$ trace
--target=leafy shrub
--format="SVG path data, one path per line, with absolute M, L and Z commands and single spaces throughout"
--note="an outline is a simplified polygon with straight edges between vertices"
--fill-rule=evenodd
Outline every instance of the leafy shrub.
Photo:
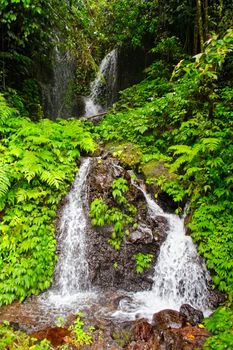
M 76 319 L 74 322 L 70 327 L 69 330 L 71 330 L 75 337 L 75 343 L 77 343 L 73 345 L 83 346 L 84 345 L 88 345 L 92 344 L 92 337 L 91 333 L 92 333 L 94 329 L 91 325 L 91 327 L 89 327 L 89 332 L 86 332 L 84 329 L 84 322 L 82 319 L 82 314 L 80 313 L 78 314 L 77 315 Z
M 210 317 L 205 320 L 205 324 L 208 329 L 213 335 L 206 340 L 204 347 L 204 349 L 209 350 L 218 350 L 231 349 L 233 342 L 233 310 L 225 308 L 220 308 Z
M 6 321 L 2 323 L 0 323 L 0 350 L 7 350 L 5 349 L 12 350 L 18 349 L 21 350 L 49 350 L 53 348 L 47 340 L 38 341 L 37 339 L 30 338 L 26 333 L 19 331 L 14 331 L 9 327 L 9 323 Z
M 109 244 L 116 250 L 120 250 L 123 237 L 129 233 L 127 226 L 133 224 L 134 222 L 137 210 L 132 204 L 130 204 L 125 196 L 129 189 L 128 182 L 123 178 L 118 178 L 113 181 L 112 186 L 112 197 L 116 205 L 111 207 L 106 204 L 101 198 L 97 198 L 92 201 L 90 209 L 90 216 L 92 220 L 92 225 L 101 227 L 105 225 L 109 224 L 113 226 L 113 231 L 110 238 L 108 240 Z
M 82 123 L 76 120 L 53 122 L 45 119 L 35 123 L 25 118 L 18 116 L 15 110 L 7 106 L 4 99 L 0 96 L 0 130 L 1 140 L 0 147 L 1 151 L 0 158 L 0 209 L 2 216 L 0 223 L 0 263 L 1 267 L 0 276 L 0 304 L 7 304 L 16 299 L 22 300 L 27 296 L 38 293 L 49 287 L 52 280 L 53 270 L 55 261 L 55 249 L 56 243 L 54 235 L 57 206 L 60 201 L 67 191 L 74 178 L 77 168 L 76 163 L 81 151 L 90 152 L 94 150 L 95 146 L 90 133 L 85 131 Z
M 150 268 L 152 263 L 153 258 L 153 254 L 147 253 L 146 254 L 142 253 L 138 253 L 134 255 L 134 257 L 136 264 L 136 270 L 139 274 L 140 273 L 144 272 L 144 270 Z

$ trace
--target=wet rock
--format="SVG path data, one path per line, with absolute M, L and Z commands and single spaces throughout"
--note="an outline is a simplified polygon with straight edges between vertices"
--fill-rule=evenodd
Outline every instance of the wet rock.
M 133 338 L 132 329 L 132 323 L 130 322 L 126 322 L 116 325 L 114 325 L 112 330 L 111 332 L 111 336 L 112 338 L 120 348 L 124 348 L 131 342 Z
M 32 337 L 40 340 L 45 339 L 45 338 L 49 340 L 53 346 L 57 347 L 66 343 L 66 338 L 70 336 L 71 332 L 67 329 L 59 327 L 56 327 L 52 328 L 48 328 L 31 334 Z
M 137 208 L 137 213 L 135 218 L 136 228 L 129 224 L 126 228 L 130 234 L 122 239 L 121 249 L 117 251 L 110 246 L 108 241 L 113 231 L 112 225 L 106 225 L 102 227 L 93 227 L 89 220 L 88 227 L 88 254 L 89 274 L 92 285 L 106 289 L 134 291 L 145 290 L 151 289 L 153 283 L 152 278 L 154 271 L 153 267 L 159 254 L 159 249 L 167 234 L 168 226 L 166 219 L 161 217 L 155 218 L 151 218 L 148 214 L 147 205 L 143 193 L 136 187 L 131 182 L 130 174 L 120 166 L 119 161 L 113 158 L 109 157 L 106 159 L 97 159 L 93 162 L 91 171 L 87 179 L 88 191 L 88 204 L 86 210 L 88 216 L 90 203 L 96 198 L 102 198 L 109 207 L 116 206 L 112 194 L 112 183 L 114 179 L 121 177 L 125 178 L 128 182 L 129 186 L 129 190 L 126 195 L 128 202 Z M 136 265 L 134 255 L 140 252 L 153 255 L 152 266 L 141 273 L 136 273 Z
M 161 346 L 160 348 L 159 340 L 157 338 L 153 337 L 147 342 L 143 341 L 135 341 L 129 344 L 129 346 L 125 349 L 130 350 L 162 350 Z M 164 350 L 164 348 L 162 349 Z
M 212 307 L 212 308 L 216 308 L 222 303 L 226 300 L 226 296 L 221 292 L 217 290 L 210 290 L 210 303 Z
M 196 326 L 187 326 L 180 329 L 173 329 L 167 332 L 170 332 L 170 337 L 172 338 L 173 336 L 173 347 L 171 347 L 171 350 L 193 350 L 198 348 L 201 349 L 205 343 L 206 339 L 210 334 L 206 329 L 202 329 Z
M 192 325 L 196 325 L 202 322 L 204 318 L 202 311 L 196 309 L 191 306 L 192 305 L 187 304 L 183 304 L 180 308 L 180 314 L 186 321 Z
M 134 338 L 137 342 L 138 341 L 142 340 L 147 341 L 151 338 L 153 329 L 152 325 L 147 322 L 147 320 L 143 319 L 141 319 L 137 321 L 136 320 L 133 329 Z
M 153 242 L 153 235 L 152 231 L 149 227 L 144 224 L 140 224 L 137 229 L 130 234 L 129 241 L 131 243 L 139 243 L 139 242 L 147 244 Z
M 153 325 L 154 323 L 156 329 L 163 330 L 169 329 L 172 328 L 181 328 L 185 322 L 185 320 L 184 318 L 179 312 L 174 310 L 166 309 L 154 314 L 153 317 Z

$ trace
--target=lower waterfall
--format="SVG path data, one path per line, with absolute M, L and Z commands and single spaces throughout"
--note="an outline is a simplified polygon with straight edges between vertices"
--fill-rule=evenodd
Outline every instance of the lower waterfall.
M 84 211 L 84 207 L 87 201 L 86 184 L 87 176 L 90 170 L 91 162 L 91 158 L 87 158 L 82 161 L 79 172 L 76 176 L 73 186 L 66 198 L 66 203 L 63 208 L 59 222 L 60 226 L 60 238 L 59 236 L 60 247 L 59 260 L 55 269 L 55 277 L 54 286 L 47 295 L 49 302 L 68 305 L 68 304 L 79 300 L 86 296 L 91 290 L 89 278 L 89 273 L 87 260 L 86 223 L 86 217 Z
M 144 292 L 135 293 L 132 297 L 132 302 L 128 299 L 122 300 L 119 310 L 115 313 L 115 317 L 130 319 L 139 316 L 151 318 L 154 313 L 164 309 L 170 309 L 179 310 L 182 304 L 189 304 L 195 308 L 201 310 L 204 314 L 208 315 L 210 310 L 209 293 L 208 286 L 211 280 L 210 275 L 202 259 L 198 256 L 196 247 L 191 238 L 185 234 L 184 218 L 174 214 L 165 213 L 162 209 L 151 197 L 146 191 L 144 186 L 137 186 L 133 180 L 134 185 L 142 191 L 147 203 L 149 215 L 153 217 L 162 216 L 168 221 L 169 229 L 166 239 L 160 249 L 158 260 L 154 268 L 153 283 L 152 290 Z
M 132 184 L 143 193 L 147 206 L 148 215 L 152 218 L 161 217 L 167 221 L 168 227 L 167 237 L 161 247 L 157 262 L 154 267 L 153 285 L 151 290 L 139 292 L 118 291 L 122 298 L 118 306 L 111 312 L 100 311 L 103 317 L 112 317 L 121 320 L 130 320 L 139 317 L 151 318 L 154 313 L 163 309 L 171 309 L 178 310 L 182 304 L 189 304 L 207 314 L 210 308 L 209 301 L 209 291 L 210 275 L 204 263 L 197 253 L 196 247 L 189 236 L 185 235 L 184 219 L 174 214 L 165 213 L 161 207 L 156 203 L 146 191 L 144 184 L 138 185 L 133 179 Z M 88 262 L 87 219 L 84 208 L 87 204 L 87 195 L 88 191 L 87 178 L 92 168 L 92 163 L 96 158 L 86 158 L 82 162 L 71 191 L 66 198 L 59 222 L 60 226 L 60 236 L 58 242 L 59 260 L 56 267 L 53 286 L 46 294 L 43 299 L 47 305 L 63 306 L 76 309 L 82 307 L 85 299 L 87 305 L 94 300 L 98 303 L 98 297 L 103 297 L 109 290 L 102 290 L 98 293 L 92 288 L 89 275 Z

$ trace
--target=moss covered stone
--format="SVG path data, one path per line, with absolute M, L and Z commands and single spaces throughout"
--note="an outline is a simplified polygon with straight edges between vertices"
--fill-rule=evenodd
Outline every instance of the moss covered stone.
M 141 162 L 142 154 L 140 147 L 132 143 L 108 143 L 106 147 L 113 155 L 113 156 L 118 158 L 124 165 L 128 166 L 133 167 L 137 165 Z

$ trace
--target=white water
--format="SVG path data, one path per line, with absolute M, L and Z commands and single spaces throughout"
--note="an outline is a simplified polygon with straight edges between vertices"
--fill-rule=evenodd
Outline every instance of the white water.
M 160 249 L 159 257 L 154 269 L 153 286 L 151 291 L 132 293 L 125 292 L 126 298 L 121 300 L 118 310 L 112 316 L 121 319 L 133 319 L 138 316 L 150 319 L 155 312 L 168 308 L 178 310 L 182 304 L 187 303 L 207 314 L 210 307 L 208 303 L 209 298 L 208 285 L 210 276 L 204 264 L 198 256 L 196 248 L 190 237 L 185 235 L 184 220 L 177 215 L 165 213 L 146 191 L 143 185 L 139 186 L 132 180 L 133 185 L 143 192 L 147 204 L 148 214 L 152 217 L 162 216 L 167 220 L 169 227 L 166 239 Z M 82 161 L 79 173 L 76 177 L 73 187 L 67 197 L 67 201 L 63 209 L 60 222 L 61 235 L 59 239 L 61 248 L 55 272 L 55 281 L 54 286 L 43 299 L 46 305 L 50 306 L 52 304 L 56 307 L 67 306 L 74 310 L 90 303 L 99 296 L 91 289 L 87 260 L 87 244 L 86 229 L 87 225 L 84 207 L 87 201 L 87 191 L 86 186 L 87 176 L 91 169 L 92 158 L 88 158 Z M 128 296 L 132 297 L 131 302 Z
M 84 210 L 84 206 L 87 200 L 86 185 L 87 176 L 91 165 L 91 158 L 86 158 L 81 165 L 70 193 L 66 197 L 67 201 L 62 212 L 60 222 L 60 238 L 59 238 L 61 249 L 59 256 L 59 260 L 56 266 L 55 273 L 55 287 L 48 294 L 47 299 L 50 303 L 60 305 L 60 304 L 67 305 L 85 299 L 90 295 L 91 289 L 89 278 L 88 264 L 86 257 L 86 250 L 87 246 L 86 237 L 86 218 Z
M 117 50 L 115 49 L 109 53 L 105 56 L 100 65 L 99 70 L 95 79 L 91 84 L 91 92 L 89 97 L 84 97 L 85 109 L 85 113 L 84 117 L 90 117 L 98 114 L 104 111 L 104 109 L 108 104 L 113 102 L 113 96 L 115 88 L 117 73 Z M 104 95 L 106 101 L 104 101 L 105 106 L 99 104 L 99 98 L 102 94 L 104 89 L 106 90 Z
M 125 299 L 121 302 L 119 310 L 114 313 L 114 317 L 133 319 L 138 315 L 149 318 L 150 319 L 154 313 L 164 309 L 171 309 L 178 310 L 182 304 L 189 304 L 202 311 L 207 315 L 209 312 L 210 306 L 208 301 L 209 297 L 208 284 L 210 281 L 210 276 L 204 264 L 198 256 L 196 248 L 192 241 L 191 237 L 185 235 L 184 220 L 177 215 L 165 213 L 144 189 L 134 184 L 142 191 L 147 202 L 149 214 L 151 217 L 161 216 L 167 219 L 169 226 L 169 231 L 165 242 L 162 244 L 158 260 L 154 269 L 153 286 L 151 291 L 141 292 L 132 295 L 132 303 Z

